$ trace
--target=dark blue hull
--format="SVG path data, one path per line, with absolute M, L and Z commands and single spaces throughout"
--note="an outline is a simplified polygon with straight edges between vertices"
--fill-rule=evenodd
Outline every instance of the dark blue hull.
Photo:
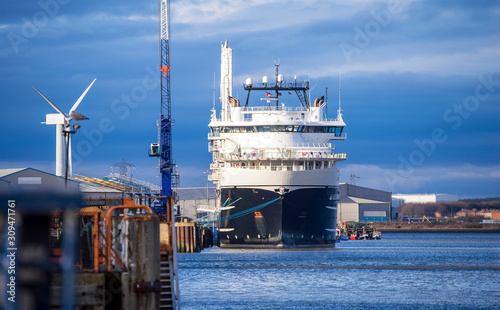
M 306 188 L 285 192 L 281 194 L 277 191 L 249 188 L 222 188 L 221 193 L 221 201 L 223 206 L 229 206 L 233 208 L 221 212 L 221 224 L 219 238 L 221 247 L 334 247 L 335 241 L 335 232 L 337 217 L 336 202 L 333 198 L 338 188 L 333 187 L 326 187 L 322 188 Z

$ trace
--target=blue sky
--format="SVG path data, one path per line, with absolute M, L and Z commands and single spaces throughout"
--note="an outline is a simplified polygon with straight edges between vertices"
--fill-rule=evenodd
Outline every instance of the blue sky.
M 258 80 L 264 75 L 273 76 L 274 60 L 281 60 L 280 72 L 289 77 L 309 78 L 313 87 L 312 96 L 321 96 L 327 86 L 332 118 L 337 105 L 338 75 L 342 71 L 342 106 L 348 140 L 336 144 L 336 151 L 348 153 L 348 161 L 340 163 L 342 182 L 348 182 L 352 171 L 357 175 L 356 184 L 401 193 L 450 193 L 462 197 L 500 197 L 500 1 L 359 0 L 353 1 L 334 1 L 256 0 L 252 1 L 212 0 L 171 1 L 171 74 L 174 153 L 183 186 L 206 186 L 206 172 L 212 159 L 207 149 L 208 124 L 213 101 L 215 72 L 217 108 L 220 55 L 220 43 L 227 38 L 233 51 L 234 96 L 244 97 L 242 85 L 247 75 Z M 55 112 L 31 87 L 36 87 L 63 110 L 68 110 L 95 76 L 97 81 L 77 110 L 91 119 L 81 122 L 82 127 L 73 139 L 74 172 L 91 176 L 104 176 L 110 173 L 110 166 L 124 158 L 136 166 L 135 175 L 138 179 L 159 183 L 157 161 L 147 156 L 149 145 L 157 140 L 156 121 L 160 114 L 157 1 L 126 1 L 23 0 L 2 3 L 0 13 L 0 51 L 1 135 L 0 168 L 28 167 L 55 172 L 55 126 L 44 125 L 45 114 Z

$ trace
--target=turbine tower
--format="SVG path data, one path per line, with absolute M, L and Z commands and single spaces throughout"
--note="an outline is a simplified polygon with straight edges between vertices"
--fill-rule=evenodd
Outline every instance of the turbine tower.
M 76 110 L 85 96 L 96 80 L 95 78 L 78 99 L 67 114 L 60 109 L 37 89 L 33 86 L 34 89 L 51 105 L 58 113 L 47 114 L 45 124 L 50 125 L 56 125 L 56 176 L 64 176 L 63 165 L 64 167 L 64 158 L 63 137 L 66 133 L 68 135 L 67 142 L 67 157 L 69 168 L 69 174 L 72 174 L 71 145 L 71 134 L 75 132 L 80 126 L 78 121 L 88 119 L 87 117 L 76 111 Z M 77 123 L 73 125 L 74 131 L 71 131 L 71 120 L 75 120 Z

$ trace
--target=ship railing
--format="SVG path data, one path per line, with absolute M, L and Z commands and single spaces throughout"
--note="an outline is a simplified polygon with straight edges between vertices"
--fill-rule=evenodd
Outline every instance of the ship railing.
M 248 148 L 240 152 L 243 156 L 249 153 L 262 152 L 272 153 L 287 152 L 289 151 L 294 152 L 333 152 L 335 148 L 335 145 L 328 143 L 313 143 L 297 142 L 289 144 L 285 147 L 281 148 L 271 147 L 268 148 L 264 147 L 259 147 L 257 151 L 257 149 L 252 149 Z M 218 143 L 208 142 L 208 150 L 211 152 L 225 152 L 224 148 L 222 144 Z
M 261 112 L 265 111 L 266 112 L 271 111 L 275 111 L 296 112 L 309 112 L 305 108 L 296 106 L 281 106 L 277 107 L 273 106 L 253 106 L 251 107 L 244 108 L 240 111 L 247 113 L 248 112 Z
M 332 151 L 336 148 L 333 144 L 329 143 L 321 143 L 299 142 L 294 142 L 292 143 L 287 143 L 285 147 L 278 147 L 274 146 L 270 147 L 260 146 L 258 148 L 259 151 L 276 152 L 282 150 L 290 150 L 297 151 L 295 150 L 312 151 Z M 245 152 L 255 152 L 256 150 L 251 149 L 247 148 L 248 151 L 242 151 Z
M 292 143 L 291 146 L 287 146 L 286 149 L 301 149 L 299 148 L 308 149 L 326 149 L 333 150 L 335 146 L 330 143 L 315 143 L 299 142 L 295 142 L 297 143 Z
M 245 83 L 243 85 L 244 89 L 248 90 L 252 90 L 252 88 L 271 88 L 269 89 L 273 90 L 276 88 L 281 88 L 285 91 L 287 91 L 296 88 L 304 88 L 309 89 L 310 84 L 309 80 L 301 81 L 294 80 L 294 82 L 289 82 L 287 83 L 286 81 L 280 82 L 272 82 L 274 81 L 263 83 L 265 82 L 259 81 L 253 82 L 253 83 L 249 85 Z
M 332 126 L 339 125 L 340 119 L 336 118 L 328 118 L 312 119 L 312 115 L 303 116 L 299 114 L 304 113 L 308 113 L 310 112 L 300 107 L 281 107 L 276 110 L 276 108 L 262 107 L 249 107 L 248 110 L 242 110 L 240 111 L 242 115 L 236 122 L 249 123 L 255 123 L 262 124 L 262 119 L 255 119 L 252 115 L 252 113 L 263 112 L 296 112 L 295 114 L 285 115 L 279 115 L 279 113 L 275 113 L 275 119 L 267 119 L 268 124 L 267 125 L 271 126 L 275 124 L 277 118 L 283 122 L 283 117 L 287 117 L 287 121 L 290 121 L 290 124 L 294 124 L 299 125 L 304 124 L 301 122 L 309 122 L 322 125 L 328 126 Z M 221 119 L 223 118 L 212 118 L 211 123 L 227 123 Z M 208 134 L 209 139 L 214 139 L 221 137 L 218 135 L 214 135 Z
M 338 122 L 341 120 L 338 118 L 325 118 L 320 121 L 322 122 Z
M 254 160 L 256 161 L 271 160 L 338 160 L 346 160 L 346 153 L 322 152 L 295 152 L 291 151 L 271 152 L 257 151 L 259 152 L 245 153 L 214 153 L 214 160 L 229 161 L 250 161 Z
M 347 158 L 347 154 L 345 153 L 335 153 L 334 156 L 335 159 L 344 160 L 348 159 Z
M 298 171 L 315 170 L 332 168 L 336 167 L 331 163 L 336 160 L 323 160 L 317 161 L 293 161 L 293 163 L 284 161 L 280 162 L 268 161 L 264 162 L 242 161 L 228 162 L 226 167 L 234 168 L 252 171 Z
M 220 136 L 220 134 L 219 133 L 215 134 L 210 132 L 209 134 L 208 132 L 208 140 L 214 140 L 221 139 Z

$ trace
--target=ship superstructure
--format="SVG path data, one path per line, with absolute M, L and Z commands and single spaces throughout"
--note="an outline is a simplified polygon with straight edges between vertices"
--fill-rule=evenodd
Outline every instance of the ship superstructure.
M 272 82 L 265 75 L 259 83 L 247 78 L 243 87 L 247 92 L 244 104 L 232 96 L 232 52 L 226 39 L 221 48 L 221 108 L 219 116 L 214 108 L 211 118 L 209 138 L 209 151 L 213 153 L 212 174 L 210 178 L 216 185 L 219 198 L 220 224 L 219 235 L 221 247 L 259 247 L 334 246 L 337 218 L 338 172 L 335 162 L 347 159 L 345 153 L 335 153 L 332 141 L 346 139 L 340 106 L 335 119 L 327 119 L 325 115 L 326 103 L 323 96 L 315 99 L 311 104 L 307 94 L 310 88 L 309 81 L 297 81 L 287 82 L 279 72 L 279 64 L 275 64 L 275 76 Z M 297 97 L 301 106 L 290 106 L 284 98 Z

